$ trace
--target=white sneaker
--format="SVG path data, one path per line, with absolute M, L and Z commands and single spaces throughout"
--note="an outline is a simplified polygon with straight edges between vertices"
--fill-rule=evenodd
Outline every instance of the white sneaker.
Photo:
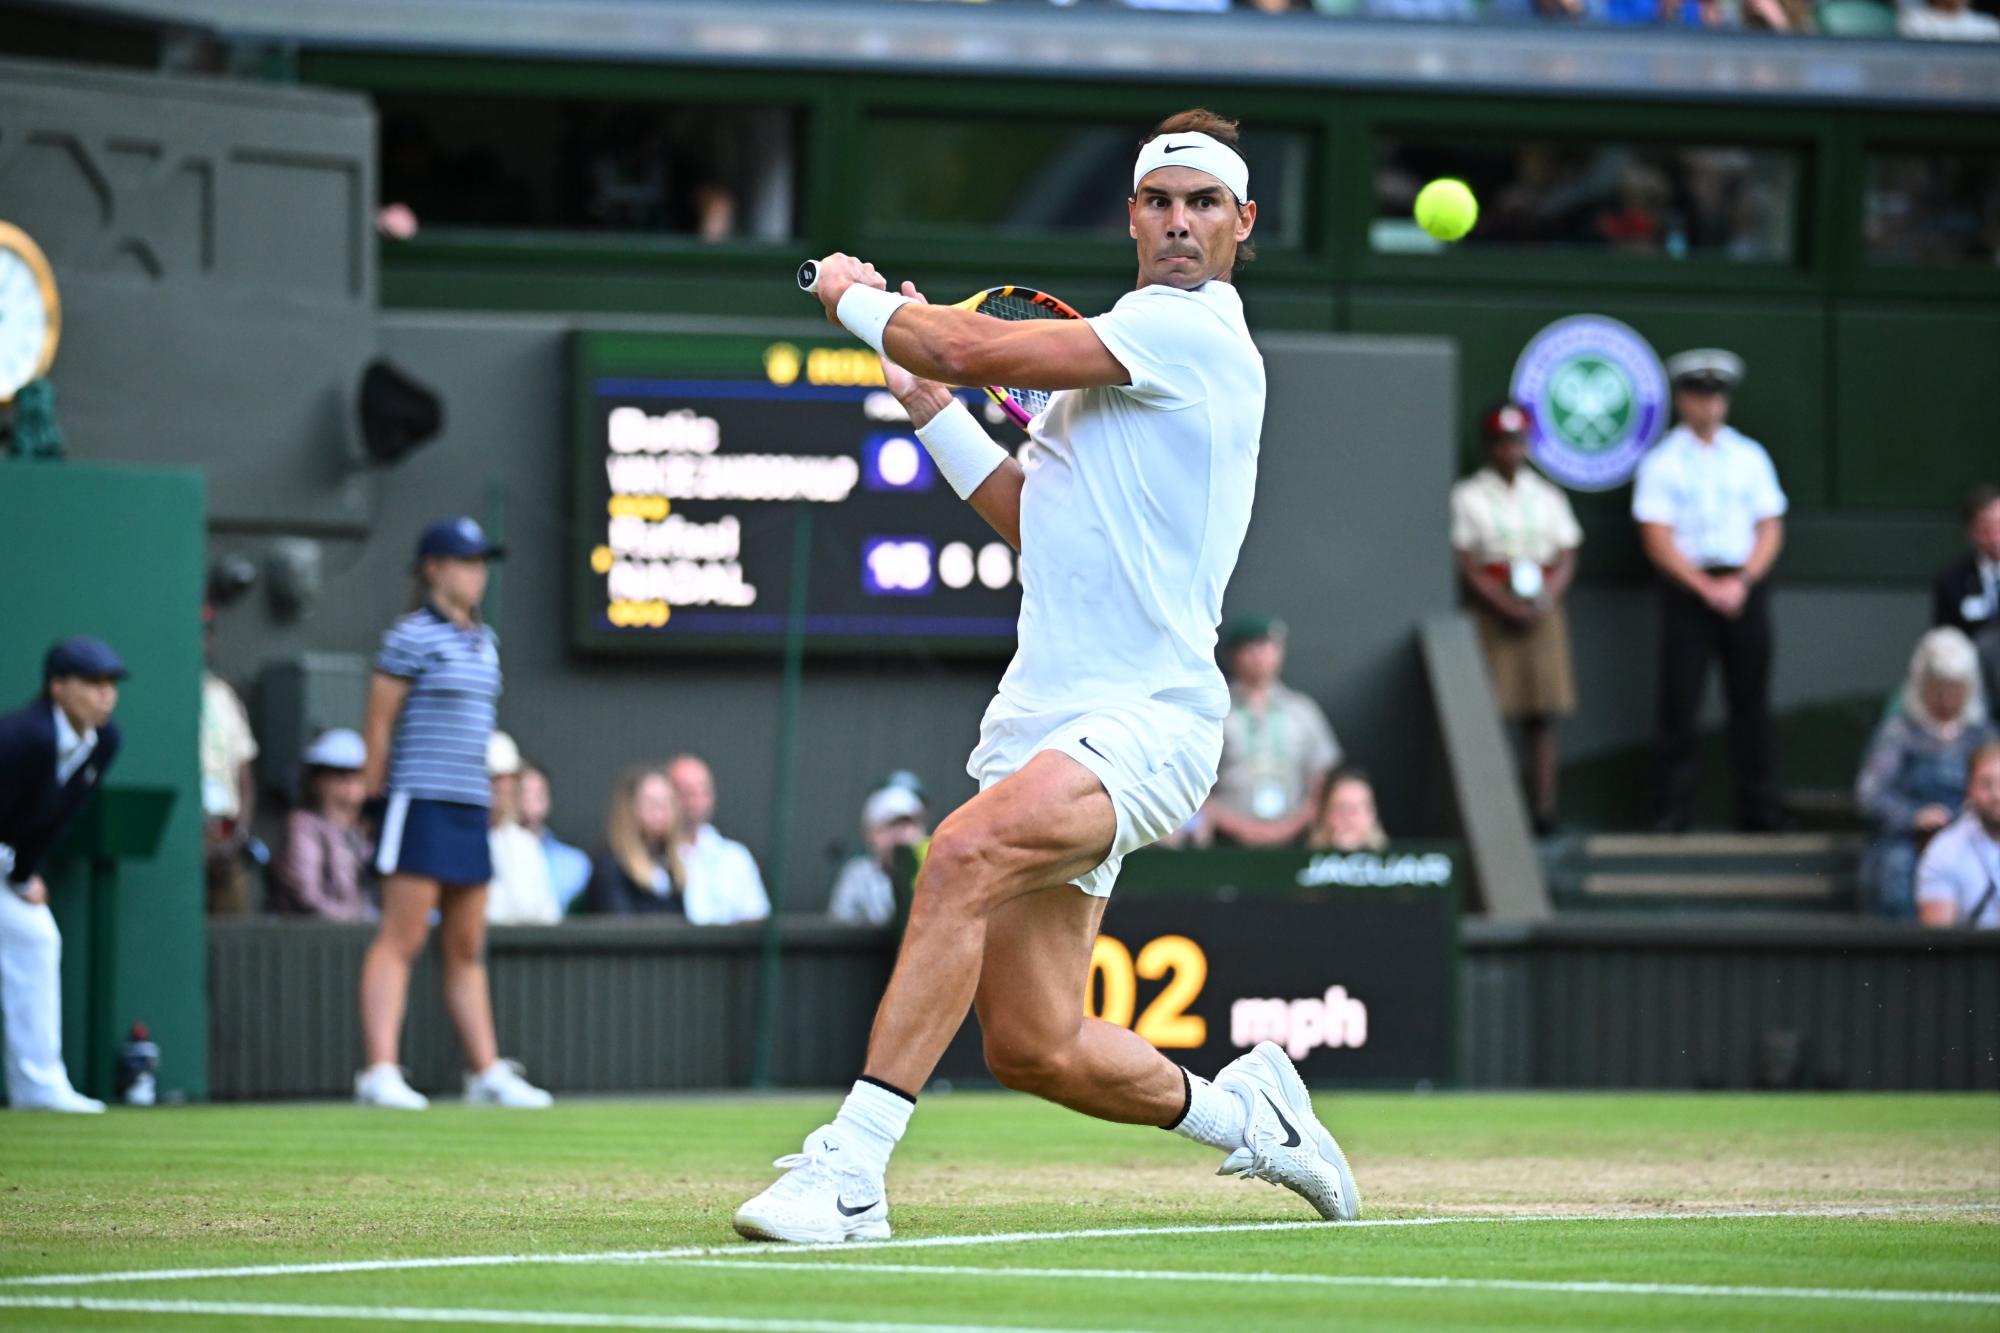
M 1349 1221 L 1359 1216 L 1360 1200 L 1354 1178 L 1340 1147 L 1313 1113 L 1310 1096 L 1293 1063 L 1277 1044 L 1265 1040 L 1224 1068 L 1213 1083 L 1245 1097 L 1249 1107 L 1245 1146 L 1229 1154 L 1216 1174 L 1263 1180 L 1290 1189 L 1307 1200 L 1326 1220 Z
M 523 1076 L 524 1068 L 518 1061 L 500 1059 L 479 1074 L 467 1073 L 464 1077 L 464 1100 L 471 1105 L 487 1105 L 521 1109 L 542 1109 L 552 1105 L 554 1099 L 550 1093 L 529 1083 Z
M 787 1173 L 737 1210 L 732 1223 L 736 1231 L 747 1239 L 817 1243 L 888 1239 L 891 1233 L 883 1178 L 864 1169 L 844 1165 L 855 1157 L 834 1127 L 828 1124 L 807 1137 L 802 1152 L 778 1158 L 773 1165 Z
M 376 1064 L 358 1073 L 355 1080 L 355 1100 L 358 1105 L 401 1110 L 424 1110 L 430 1105 L 427 1098 L 409 1087 L 400 1068 L 390 1064 Z
M 16 1111 L 41 1111 L 77 1114 L 103 1114 L 106 1109 L 105 1103 L 77 1092 L 73 1089 L 58 1090 L 46 1101 L 9 1104 Z

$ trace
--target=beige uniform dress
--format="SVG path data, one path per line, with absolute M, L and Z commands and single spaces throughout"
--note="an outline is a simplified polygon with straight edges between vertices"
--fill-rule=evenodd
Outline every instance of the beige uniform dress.
M 1451 544 L 1521 596 L 1533 600 L 1562 555 L 1581 545 L 1582 533 L 1564 492 L 1525 465 L 1510 485 L 1488 466 L 1455 484 L 1451 495 Z M 1475 597 L 1467 602 L 1487 658 L 1499 709 L 1506 718 L 1568 716 L 1576 710 L 1575 689 L 1565 611 L 1559 603 L 1528 626 L 1509 620 Z

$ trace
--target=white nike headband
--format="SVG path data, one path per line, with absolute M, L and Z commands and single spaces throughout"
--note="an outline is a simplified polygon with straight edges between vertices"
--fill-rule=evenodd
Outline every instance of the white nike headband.
M 1134 169 L 1132 189 L 1135 195 L 1143 178 L 1154 170 L 1167 166 L 1186 166 L 1211 175 L 1232 191 L 1239 205 L 1249 201 L 1247 164 L 1235 150 L 1206 133 L 1190 131 L 1162 135 L 1148 142 L 1141 149 Z

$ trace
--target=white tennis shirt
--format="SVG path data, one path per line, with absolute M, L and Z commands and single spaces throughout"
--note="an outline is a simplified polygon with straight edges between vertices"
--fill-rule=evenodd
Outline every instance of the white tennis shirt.
M 1021 512 L 1022 601 L 1017 651 L 999 686 L 1001 699 L 1028 713 L 1085 711 L 1104 704 L 1155 698 L 1219 720 L 1227 714 L 1230 694 L 1213 658 L 1224 590 L 1237 561 L 1250 518 L 1265 396 L 1264 365 L 1244 322 L 1240 298 L 1231 283 L 1214 280 L 1191 292 L 1154 284 L 1131 293 L 1089 323 L 1131 377 L 1128 385 L 1059 391 L 1031 425 Z

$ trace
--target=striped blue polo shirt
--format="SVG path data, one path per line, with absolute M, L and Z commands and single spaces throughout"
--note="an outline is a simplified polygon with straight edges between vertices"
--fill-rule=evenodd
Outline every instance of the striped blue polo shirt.
M 387 786 L 390 792 L 408 793 L 412 798 L 488 806 L 491 798 L 486 749 L 494 728 L 502 681 L 495 634 L 487 625 L 460 628 L 428 605 L 398 619 L 385 634 L 374 664 L 380 672 L 408 680 L 412 686 L 395 728 Z

